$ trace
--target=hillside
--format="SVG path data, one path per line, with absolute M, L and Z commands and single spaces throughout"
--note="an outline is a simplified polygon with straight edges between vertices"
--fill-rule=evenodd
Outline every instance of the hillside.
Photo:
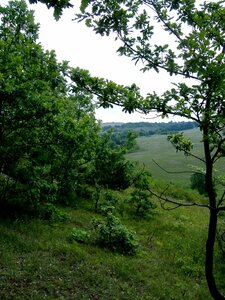
M 212 299 L 209 294 L 205 279 L 204 270 L 205 242 L 207 234 L 208 216 L 208 210 L 197 207 L 176 209 L 171 211 L 166 211 L 162 209 L 157 199 L 151 199 L 157 206 L 147 218 L 138 217 L 130 202 L 132 189 L 128 189 L 123 192 L 113 192 L 114 197 L 118 199 L 116 206 L 116 215 L 127 229 L 134 233 L 139 246 L 135 255 L 128 255 L 116 252 L 114 248 L 108 249 L 96 243 L 96 231 L 93 225 L 93 218 L 104 219 L 101 210 L 95 212 L 94 194 L 85 199 L 76 199 L 76 205 L 72 208 L 64 208 L 60 207 L 61 213 L 55 210 L 55 219 L 48 221 L 33 219 L 22 216 L 10 218 L 0 218 L 0 266 L 1 270 L 0 293 L 0 299 L 71 299 L 75 300 L 86 299 L 97 299 L 101 300 L 110 299 L 159 300 L 164 299 L 175 300 Z M 177 154 L 164 135 L 155 136 L 137 138 L 140 148 L 137 152 L 128 154 L 129 158 L 144 163 L 157 180 L 153 179 L 151 184 L 154 188 L 164 188 L 161 178 L 173 183 L 188 184 L 183 174 L 167 174 L 153 163 L 152 159 L 156 160 L 163 168 L 177 170 L 195 163 L 181 154 Z M 171 184 L 170 196 L 188 201 L 205 201 L 197 193 Z M 216 248 L 216 277 L 221 290 L 225 290 L 223 283 L 224 259 Z M 200 155 L 199 132 L 196 128 L 185 133 L 194 139 L 194 145 L 195 153 Z M 61 214 L 68 217 L 60 222 Z M 101 198 L 99 205 L 103 204 Z
M 187 187 L 190 187 L 190 180 L 191 172 L 195 171 L 199 168 L 203 168 L 203 164 L 198 159 L 188 156 L 188 157 L 183 154 L 176 151 L 169 141 L 167 141 L 167 136 L 163 135 L 155 135 L 151 137 L 138 137 L 137 141 L 139 149 L 134 152 L 127 155 L 127 159 L 134 161 L 138 161 L 142 166 L 142 164 L 151 172 L 152 176 L 156 178 L 161 179 L 169 183 L 171 182 L 177 184 Z M 193 154 L 201 158 L 203 157 L 203 145 L 201 142 L 201 135 L 199 129 L 195 128 L 196 129 L 186 130 L 185 132 L 185 136 L 191 138 L 193 145 Z M 221 159 L 216 165 L 217 173 L 214 175 L 223 174 L 224 172 L 225 160 Z
M 171 121 L 169 122 L 144 122 L 122 123 L 104 123 L 102 124 L 102 128 L 103 132 L 112 129 L 114 135 L 120 135 L 124 136 L 130 131 L 134 131 L 137 135 L 138 136 L 151 136 L 157 134 L 165 134 L 188 130 L 198 127 L 197 123 L 191 121 L 181 122 L 175 122 Z
M 64 209 L 70 219 L 63 223 L 50 223 L 39 220 L 29 219 L 0 220 L 0 242 L 1 246 L 0 259 L 1 276 L 0 285 L 0 299 L 21 299 L 25 300 L 36 299 L 68 299 L 79 300 L 100 299 L 98 300 L 113 299 L 155 300 L 164 299 L 184 300 L 202 299 L 211 300 L 206 284 L 204 274 L 204 242 L 206 237 L 207 219 L 207 211 L 196 208 L 192 209 L 184 208 L 169 212 L 163 211 L 159 206 L 149 220 L 136 218 L 125 213 L 122 218 L 127 227 L 135 231 L 140 246 L 136 256 L 122 255 L 97 246 L 92 241 L 80 243 L 72 238 L 74 233 L 82 229 L 94 236 L 93 228 L 90 220 L 98 215 L 91 210 L 91 202 L 87 205 L 86 201 L 76 209 Z M 218 273 L 219 278 L 223 278 L 222 273 Z M 126 194 L 122 198 L 126 200 Z

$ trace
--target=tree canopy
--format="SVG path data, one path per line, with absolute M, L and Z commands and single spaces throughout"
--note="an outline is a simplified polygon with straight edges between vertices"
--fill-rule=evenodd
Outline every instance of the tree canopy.
M 82 187 L 90 173 L 89 168 L 95 174 L 99 153 L 99 147 L 103 153 L 107 153 L 108 157 L 101 157 L 101 162 L 104 166 L 114 168 L 112 161 L 120 160 L 119 166 L 124 172 L 121 176 L 121 184 L 127 177 L 124 146 L 113 149 L 109 147 L 109 143 L 102 137 L 100 125 L 95 118 L 95 107 L 92 101 L 92 94 L 88 91 L 77 89 L 71 78 L 72 69 L 67 62 L 58 62 L 54 51 L 45 51 L 37 41 L 38 37 L 38 25 L 34 23 L 33 12 L 28 10 L 25 1 L 12 1 L 5 7 L 0 7 L 0 33 L 1 37 L 0 46 L 0 177 L 0 196 L 2 207 L 14 207 L 18 210 L 29 211 L 33 213 L 42 210 L 43 205 L 74 202 Z M 103 183 L 106 185 L 111 183 L 112 178 L 106 178 Z

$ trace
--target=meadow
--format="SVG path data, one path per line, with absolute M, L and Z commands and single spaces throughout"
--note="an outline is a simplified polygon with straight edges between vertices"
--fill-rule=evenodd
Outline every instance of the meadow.
M 186 188 L 190 188 L 190 177 L 193 173 L 199 169 L 204 170 L 204 164 L 198 159 L 194 157 L 190 156 L 186 156 L 180 152 L 176 152 L 175 148 L 172 145 L 167 139 L 167 135 L 156 135 L 149 137 L 139 137 L 137 141 L 139 148 L 137 151 L 128 154 L 127 158 L 132 161 L 138 161 L 140 165 L 144 165 L 147 170 L 151 173 L 153 177 L 166 182 L 171 183 L 182 186 Z M 203 158 L 203 146 L 201 134 L 198 128 L 193 129 L 184 131 L 184 136 L 190 138 L 193 143 L 193 154 L 199 158 Z M 221 159 L 215 166 L 216 171 L 215 176 L 219 175 L 224 174 L 225 160 Z

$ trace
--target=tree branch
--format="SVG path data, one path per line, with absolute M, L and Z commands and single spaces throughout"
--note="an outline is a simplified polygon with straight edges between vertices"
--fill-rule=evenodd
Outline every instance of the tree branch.
M 221 207 L 220 206 L 217 210 L 218 212 L 221 211 L 225 211 L 225 206 Z
M 215 153 L 212 157 L 212 161 L 216 161 L 218 159 L 217 155 L 221 152 L 221 148 L 224 142 L 225 142 L 225 138 L 220 137 L 222 138 L 221 139 L 218 144 L 217 147 L 217 149 Z
M 175 209 L 179 207 L 190 207 L 194 206 L 207 208 L 210 209 L 210 206 L 205 204 L 193 202 L 191 203 L 181 203 L 163 196 L 163 195 L 168 188 L 168 186 L 160 195 L 154 192 L 149 188 L 148 189 L 149 192 L 154 196 L 160 200 L 166 202 L 160 205 L 165 209 L 165 204 L 167 203 L 175 205 L 175 207 L 171 209 Z M 166 210 L 172 210 L 170 209 L 172 208 L 168 209 Z M 225 211 L 225 206 L 224 209 Z
M 225 191 L 224 189 L 223 195 L 222 195 L 220 200 L 219 201 L 217 205 L 218 210 L 219 208 L 219 207 L 222 203 L 224 200 L 225 195 Z
M 166 71 L 166 72 L 170 74 L 171 72 L 171 70 L 163 65 L 158 63 L 159 64 L 157 64 L 151 60 L 141 53 L 139 52 L 129 45 L 121 35 L 119 35 L 121 40 L 124 44 L 130 51 L 134 53 L 143 61 L 145 61 L 149 63 L 149 65 L 151 65 Z M 194 80 L 203 81 L 197 77 L 193 75 L 188 74 L 185 72 L 173 71 L 174 76 L 175 75 L 179 75 L 184 77 L 187 78 L 196 79 Z
M 163 18 L 159 11 L 157 10 L 156 5 L 152 2 L 152 0 L 150 4 L 148 0 L 143 0 L 144 3 L 151 9 L 156 13 L 160 20 L 171 33 L 176 36 L 177 39 L 181 42 L 182 42 L 182 39 L 181 38 L 175 30 L 170 26 L 169 25 Z
M 169 171 L 165 169 L 161 166 L 153 159 L 152 160 L 160 169 L 169 174 L 182 174 L 189 173 L 192 174 L 197 172 L 191 171 Z

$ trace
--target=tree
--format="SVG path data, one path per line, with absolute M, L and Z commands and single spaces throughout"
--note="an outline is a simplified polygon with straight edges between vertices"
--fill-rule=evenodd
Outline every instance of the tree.
M 125 155 L 129 148 L 133 146 L 133 143 L 136 136 L 132 134 L 128 135 L 127 136 L 122 145 L 116 145 L 111 138 L 111 133 L 109 132 L 103 135 L 96 144 L 96 151 L 95 156 L 92 161 L 89 168 L 88 180 L 92 185 L 101 186 L 105 188 L 116 189 L 124 189 L 128 188 L 131 184 L 134 166 L 131 162 L 125 159 Z
M 83 166 L 89 163 L 96 150 L 96 145 L 100 135 L 100 127 L 94 116 L 94 107 L 92 103 L 92 95 L 88 92 L 74 91 L 66 79 L 70 76 L 71 69 L 66 62 L 58 63 L 54 51 L 45 51 L 37 41 L 38 37 L 38 25 L 35 24 L 32 12 L 28 10 L 25 1 L 12 1 L 5 7 L 0 7 L 0 59 L 1 63 L 0 68 L 0 193 L 1 205 L 12 209 L 12 205 L 18 209 L 33 211 L 48 203 L 69 202 L 76 194 L 82 181 Z
M 17 202 L 24 202 L 23 206 L 27 205 L 26 199 L 30 199 L 29 204 L 39 203 L 40 194 L 44 195 L 43 200 L 47 201 L 54 198 L 57 189 L 54 180 L 50 181 L 48 180 L 50 173 L 51 167 L 49 163 L 49 158 L 54 152 L 52 147 L 48 147 L 48 151 L 43 154 L 43 148 L 51 143 L 53 135 L 50 131 L 57 124 L 54 114 L 57 114 L 60 97 L 65 93 L 66 86 L 62 74 L 64 66 L 56 63 L 55 54 L 48 51 L 44 52 L 41 46 L 36 42 L 38 37 L 38 27 L 34 22 L 32 13 L 28 11 L 25 2 L 9 2 L 8 6 L 0 9 L 1 20 L 0 25 L 1 42 L 0 53 L 1 66 L 0 69 L 0 91 L 1 95 L 0 112 L 0 166 L 3 185 L 0 187 L 5 191 L 1 194 L 2 200 L 8 200 L 13 198 Z
M 146 72 L 153 69 L 157 72 L 164 70 L 172 76 L 180 79 L 179 83 L 174 83 L 172 88 L 159 95 L 155 93 L 149 93 L 146 97 L 142 97 L 138 87 L 134 85 L 128 87 L 117 85 L 110 81 L 93 77 L 87 72 L 75 69 L 72 78 L 79 86 L 98 95 L 100 105 L 107 107 L 113 104 L 121 105 L 124 110 L 130 113 L 137 110 L 147 114 L 152 111 L 156 111 L 164 117 L 170 115 L 180 116 L 198 123 L 202 136 L 202 142 L 204 150 L 204 157 L 195 157 L 202 162 L 205 170 L 205 182 L 209 204 L 190 203 L 186 205 L 198 205 L 207 208 L 210 213 L 206 251 L 205 269 L 208 286 L 213 299 L 225 299 L 217 287 L 214 276 L 214 248 L 217 224 L 220 212 L 225 211 L 224 199 L 225 191 L 220 197 L 215 194 L 213 175 L 215 163 L 225 157 L 225 69 L 225 14 L 224 1 L 198 3 L 193 0 L 183 0 L 179 1 L 173 0 L 138 0 L 134 1 L 126 0 L 115 1 L 111 0 L 104 1 L 90 0 L 85 10 L 76 17 L 80 21 L 85 21 L 87 26 L 92 27 L 97 34 L 104 35 L 114 34 L 123 44 L 118 50 L 118 54 L 130 57 L 136 63 L 141 63 L 142 71 Z M 193 155 L 192 142 L 181 134 L 174 134 L 169 139 L 178 151 L 183 151 L 185 155 Z M 159 36 L 155 40 L 155 35 L 160 35 L 155 28 L 160 27 L 168 37 L 157 43 Z M 185 204 L 172 201 L 161 195 L 161 200 L 180 206 Z M 165 44 L 164 40 L 170 40 L 169 44 Z

